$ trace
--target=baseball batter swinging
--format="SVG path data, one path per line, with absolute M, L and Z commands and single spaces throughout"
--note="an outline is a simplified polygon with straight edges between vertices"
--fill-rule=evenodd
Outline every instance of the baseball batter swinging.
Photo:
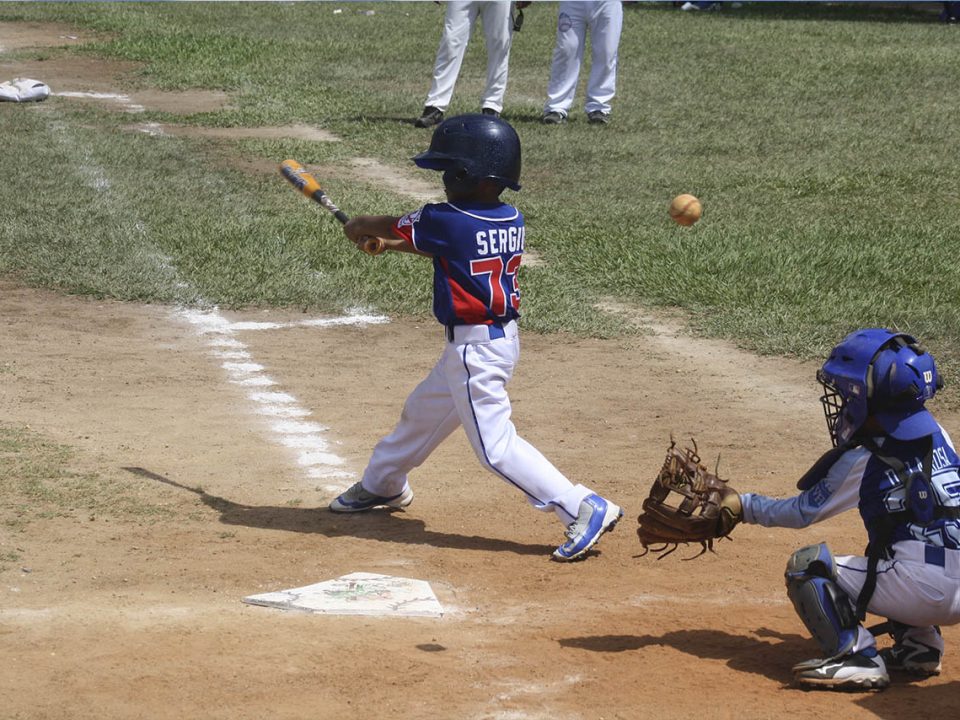
M 446 342 L 437 364 L 407 398 L 397 427 L 376 445 L 361 480 L 330 503 L 330 511 L 342 513 L 360 512 L 379 507 L 404 508 L 414 499 L 407 473 L 422 464 L 439 444 L 461 425 L 480 462 L 490 471 L 523 493 L 536 509 L 555 512 L 566 527 L 566 539 L 552 554 L 557 561 L 582 560 L 604 533 L 614 528 L 623 511 L 581 484 L 574 485 L 535 448 L 519 436 L 511 420 L 511 405 L 506 389 L 519 357 L 518 318 L 521 298 L 517 278 L 524 248 L 525 228 L 521 212 L 499 199 L 504 189 L 520 190 L 521 149 L 518 135 L 507 122 L 492 116 L 479 114 L 450 117 L 435 128 L 429 149 L 412 159 L 419 167 L 442 172 L 447 203 L 428 204 L 402 217 L 358 215 L 343 227 L 348 238 L 360 247 L 371 237 L 383 238 L 385 249 L 430 256 L 434 267 L 434 314 L 444 328 Z

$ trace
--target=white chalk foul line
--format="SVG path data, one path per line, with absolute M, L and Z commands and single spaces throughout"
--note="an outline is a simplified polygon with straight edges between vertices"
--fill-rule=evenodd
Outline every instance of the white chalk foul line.
M 217 311 L 184 310 L 175 313 L 179 319 L 188 321 L 206 341 L 211 355 L 219 359 L 231 382 L 252 388 L 248 394 L 256 413 L 281 421 L 298 421 L 311 415 L 310 411 L 300 406 L 291 394 L 277 391 L 267 391 L 262 388 L 278 385 L 276 381 L 265 374 L 265 367 L 254 362 L 245 344 L 233 335 L 240 329 L 275 329 L 291 327 L 323 327 L 328 326 L 382 324 L 389 321 L 386 317 L 353 312 L 340 318 L 311 319 L 288 323 L 232 323 Z M 354 474 L 338 468 L 345 461 L 330 450 L 327 441 L 319 434 L 328 428 L 313 423 L 305 426 L 275 426 L 271 429 L 281 444 L 297 452 L 297 462 L 309 478 L 329 481 L 352 478 Z M 85 183 L 101 191 L 105 203 L 113 202 L 109 193 L 112 188 L 107 174 L 87 147 L 77 143 L 67 124 L 57 120 L 50 124 L 55 138 L 69 150 Z M 158 250 L 150 253 L 149 258 L 163 275 L 176 280 L 177 274 L 168 257 Z M 125 105 L 131 111 L 143 110 L 129 102 L 129 96 L 91 93 L 58 93 L 67 97 L 110 97 Z M 145 234 L 144 224 L 140 221 L 131 224 L 137 234 Z M 344 488 L 340 485 L 326 485 L 325 490 L 338 492 Z M 186 282 L 176 281 L 177 286 L 189 290 Z
M 383 324 L 389 321 L 383 316 L 359 314 L 353 314 L 336 318 L 317 318 L 283 323 L 273 322 L 259 322 L 251 321 L 231 323 L 231 328 L 235 331 L 275 330 L 291 328 L 312 327 L 332 327 L 348 325 Z
M 71 98 L 77 98 L 100 99 L 113 100 L 125 108 L 126 112 L 135 113 L 141 113 L 145 111 L 144 106 L 136 103 L 127 95 L 114 93 L 87 92 L 75 91 L 63 91 L 52 93 L 57 96 Z
M 210 354 L 215 357 L 225 360 L 249 360 L 251 357 L 248 351 L 242 350 L 212 350 Z
M 344 462 L 332 449 L 323 435 L 329 428 L 319 423 L 306 420 L 312 413 L 301 406 L 293 395 L 279 390 L 264 390 L 280 384 L 267 374 L 265 366 L 255 362 L 248 347 L 234 335 L 241 331 L 272 330 L 303 327 L 329 327 L 352 325 L 382 324 L 388 322 L 387 317 L 357 313 L 335 318 L 310 319 L 286 323 L 268 322 L 233 322 L 222 316 L 218 310 L 207 311 L 184 309 L 175 314 L 191 324 L 204 339 L 210 350 L 210 355 L 218 360 L 231 383 L 252 389 L 247 396 L 253 404 L 253 412 L 270 419 L 269 428 L 272 435 L 279 444 L 296 452 L 296 461 L 309 478 L 330 480 L 354 478 L 353 473 L 340 469 Z M 330 484 L 323 489 L 333 492 L 341 491 L 343 486 Z

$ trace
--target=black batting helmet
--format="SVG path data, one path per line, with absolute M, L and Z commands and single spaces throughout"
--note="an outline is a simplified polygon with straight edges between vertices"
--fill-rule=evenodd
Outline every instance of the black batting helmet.
M 411 159 L 420 168 L 442 171 L 452 171 L 474 181 L 490 179 L 514 190 L 520 190 L 521 150 L 519 137 L 511 125 L 498 117 L 479 114 L 468 114 L 449 118 L 440 123 L 434 131 L 428 150 Z

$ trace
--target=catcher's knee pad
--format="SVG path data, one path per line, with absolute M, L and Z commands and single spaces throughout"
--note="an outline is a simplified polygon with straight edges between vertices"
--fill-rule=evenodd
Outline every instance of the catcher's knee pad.
M 837 583 L 835 561 L 825 543 L 800 548 L 788 560 L 785 576 L 788 595 L 801 619 L 828 657 L 845 654 L 853 648 L 857 638 L 859 625 L 850 599 Z

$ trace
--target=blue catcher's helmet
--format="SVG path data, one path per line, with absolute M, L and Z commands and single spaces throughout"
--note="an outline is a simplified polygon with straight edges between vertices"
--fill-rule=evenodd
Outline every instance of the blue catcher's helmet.
M 438 125 L 433 134 L 429 149 L 411 159 L 420 168 L 443 171 L 445 183 L 450 179 L 461 182 L 475 182 L 485 179 L 493 180 L 516 191 L 520 190 L 521 150 L 519 137 L 511 125 L 498 117 L 479 114 L 469 114 L 448 118 Z
M 912 440 L 928 435 L 938 429 L 938 424 L 923 405 L 943 386 L 933 359 L 912 336 L 879 328 L 870 328 L 852 332 L 836 346 L 817 374 L 817 378 L 824 387 L 824 394 L 821 398 L 829 431 L 835 446 L 847 444 L 861 428 L 869 416 L 873 416 L 888 435 L 900 440 Z

